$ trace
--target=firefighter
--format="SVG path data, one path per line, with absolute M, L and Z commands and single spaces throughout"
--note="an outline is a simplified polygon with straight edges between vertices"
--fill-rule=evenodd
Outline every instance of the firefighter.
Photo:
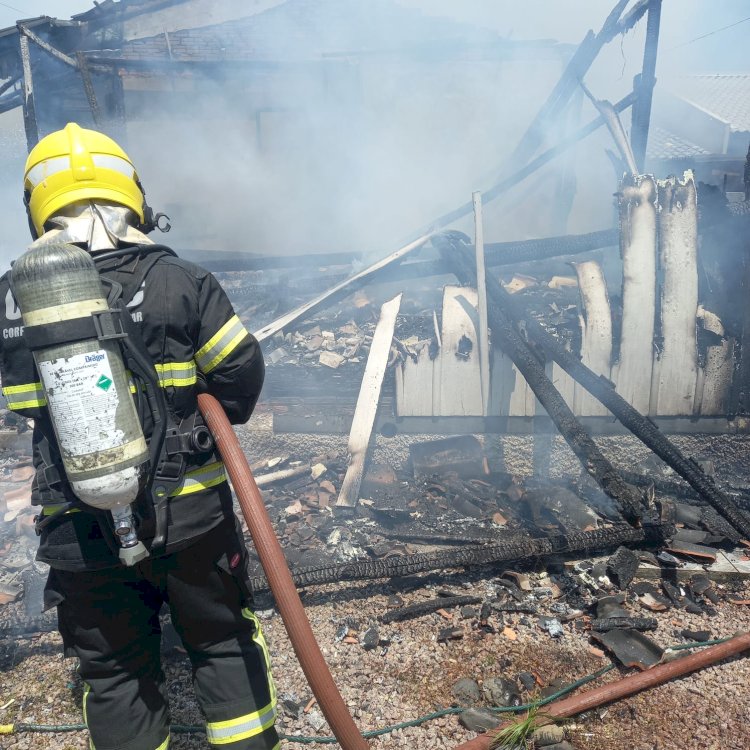
M 109 136 L 71 124 L 43 138 L 30 153 L 25 168 L 24 197 L 35 247 L 48 243 L 73 243 L 91 252 L 105 289 L 125 302 L 156 370 L 168 407 L 172 451 L 165 455 L 159 472 L 172 479 L 168 502 L 166 543 L 132 568 L 120 564 L 115 541 L 103 515 L 77 501 L 66 478 L 40 379 L 24 339 L 21 317 L 7 274 L 0 279 L 1 306 L 0 374 L 9 409 L 34 420 L 32 504 L 40 506 L 36 524 L 41 537 L 37 559 L 51 566 L 45 590 L 45 608 L 55 606 L 66 655 L 77 657 L 84 686 L 83 711 L 94 750 L 166 750 L 170 740 L 167 696 L 160 661 L 160 608 L 166 603 L 192 663 L 195 692 L 205 715 L 208 744 L 232 750 L 269 750 L 280 746 L 275 728 L 276 698 L 266 643 L 252 605 L 247 556 L 223 465 L 211 446 L 188 447 L 190 430 L 202 424 L 196 403 L 202 389 L 217 397 L 233 424 L 246 422 L 255 407 L 264 377 L 264 363 L 257 340 L 245 329 L 215 277 L 145 236 L 155 223 L 135 169 L 125 153 Z

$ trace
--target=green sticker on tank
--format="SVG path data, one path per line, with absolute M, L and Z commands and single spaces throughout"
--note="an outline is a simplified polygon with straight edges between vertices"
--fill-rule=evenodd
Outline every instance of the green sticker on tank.
M 113 381 L 109 378 L 106 375 L 102 374 L 96 383 L 97 387 L 101 388 L 102 390 L 107 391 L 112 386 Z

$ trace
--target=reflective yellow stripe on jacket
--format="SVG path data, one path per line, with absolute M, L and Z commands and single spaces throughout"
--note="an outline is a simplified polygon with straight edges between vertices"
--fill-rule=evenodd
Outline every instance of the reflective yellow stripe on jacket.
M 173 362 L 154 365 L 158 376 L 161 387 L 165 388 L 170 386 L 179 387 L 194 385 L 197 381 L 197 370 L 195 361 L 186 362 Z
M 196 363 L 203 373 L 209 373 L 230 355 L 243 339 L 248 336 L 248 332 L 237 315 L 234 315 L 220 328 L 218 332 L 205 343 L 198 351 L 195 356 Z
M 227 481 L 227 477 L 223 463 L 219 461 L 210 463 L 193 470 L 186 472 L 181 485 L 170 494 L 170 497 L 178 497 L 202 491 Z
M 157 363 L 154 366 L 156 372 L 159 380 L 159 384 L 162 388 L 171 387 L 186 387 L 194 385 L 197 381 L 197 369 L 195 361 L 193 360 L 187 362 L 179 362 Z M 128 372 L 130 389 L 131 393 L 136 393 L 136 387 L 132 378 L 132 373 Z
M 47 402 L 41 382 L 30 383 L 3 387 L 2 392 L 6 399 L 9 410 L 15 410 L 46 406 Z
M 202 491 L 218 485 L 228 480 L 223 463 L 219 461 L 210 463 L 186 473 L 180 486 L 171 493 L 170 497 L 178 497 Z M 42 515 L 47 516 L 54 513 L 63 507 L 62 503 L 43 505 Z M 68 513 L 78 512 L 78 508 L 72 508 Z

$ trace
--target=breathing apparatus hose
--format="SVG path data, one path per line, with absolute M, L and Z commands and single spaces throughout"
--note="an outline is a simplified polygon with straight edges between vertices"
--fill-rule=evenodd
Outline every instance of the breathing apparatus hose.
M 231 481 L 254 544 L 294 650 L 317 701 L 332 731 L 343 750 L 366 750 L 369 746 L 356 726 L 333 679 L 315 638 L 288 568 L 282 549 L 274 531 L 262 497 L 235 433 L 219 402 L 211 394 L 201 393 L 198 397 L 198 407 L 214 439 Z

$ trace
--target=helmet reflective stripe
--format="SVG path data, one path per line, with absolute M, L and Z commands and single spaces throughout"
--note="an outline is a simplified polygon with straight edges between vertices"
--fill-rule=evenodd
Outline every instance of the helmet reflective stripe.
M 48 159 L 36 165 L 30 169 L 26 176 L 27 189 L 32 190 L 49 176 L 71 168 L 71 161 L 69 155 Z M 117 156 L 101 154 L 92 154 L 92 160 L 95 167 L 100 167 L 114 170 L 131 179 L 136 179 L 135 169 L 131 163 Z
M 50 175 L 70 168 L 70 156 L 60 156 L 48 159 L 36 165 L 30 169 L 26 176 L 26 187 L 31 190 L 35 187 Z
M 133 179 L 137 178 L 136 172 L 134 166 L 128 161 L 117 156 L 102 154 L 93 154 L 92 158 L 95 166 L 111 169 L 120 173 L 129 178 Z

